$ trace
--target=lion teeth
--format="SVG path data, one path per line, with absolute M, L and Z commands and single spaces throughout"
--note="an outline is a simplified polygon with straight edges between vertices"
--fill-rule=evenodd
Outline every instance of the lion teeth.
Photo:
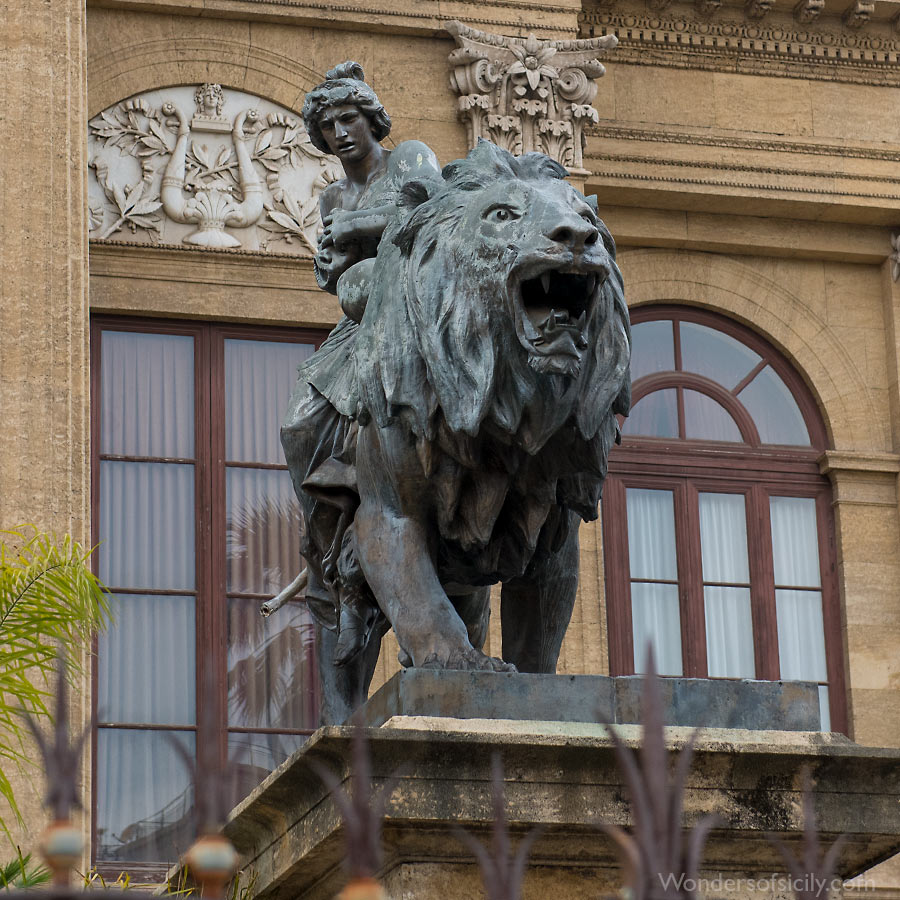
M 550 294 L 550 276 L 549 272 L 544 272 L 540 277 L 541 282 L 545 294 Z
M 582 313 L 578 319 L 575 323 L 579 330 L 583 330 L 586 323 L 586 312 L 582 312 Z

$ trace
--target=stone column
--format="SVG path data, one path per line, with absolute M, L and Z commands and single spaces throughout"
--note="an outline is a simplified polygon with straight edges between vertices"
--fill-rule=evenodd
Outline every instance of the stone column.
M 2 424 L 0 438 L 0 528 L 29 521 L 86 541 L 89 537 L 89 416 L 86 203 L 86 41 L 84 0 L 49 0 L 37 4 L 23 0 L 7 0 L 0 13 L 0 29 L 4 35 L 0 85 L 0 383 L 2 392 Z
M 86 232 L 86 41 L 84 0 L 7 0 L 0 7 L 0 167 L 0 505 L 0 529 L 27 522 L 88 542 L 90 521 L 88 325 L 88 258 Z M 41 776 L 18 777 L 14 769 L 10 773 L 27 828 L 19 831 L 3 809 L 0 813 L 13 827 L 13 836 L 25 850 L 34 849 L 34 836 L 48 820 L 39 803 Z M 80 695 L 82 719 L 86 719 L 89 695 L 85 689 Z

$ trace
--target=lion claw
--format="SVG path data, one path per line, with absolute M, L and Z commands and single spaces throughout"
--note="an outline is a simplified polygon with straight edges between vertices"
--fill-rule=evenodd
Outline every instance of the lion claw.
M 475 648 L 451 651 L 448 657 L 443 659 L 435 652 L 428 655 L 419 668 L 437 670 L 488 671 L 505 673 L 509 672 L 514 673 L 518 671 L 514 665 L 495 657 L 490 657 Z

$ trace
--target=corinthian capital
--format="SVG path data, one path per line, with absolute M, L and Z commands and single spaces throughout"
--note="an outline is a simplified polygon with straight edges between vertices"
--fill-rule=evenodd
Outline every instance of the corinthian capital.
M 458 112 L 467 127 L 469 143 L 473 148 L 479 138 L 486 138 L 515 153 L 538 151 L 551 156 L 574 173 L 583 173 L 583 130 L 586 121 L 596 121 L 598 117 L 591 104 L 598 90 L 596 80 L 606 71 L 598 56 L 619 43 L 614 35 L 588 39 L 546 41 L 535 37 L 519 38 L 487 33 L 454 21 L 445 25 L 458 44 L 449 57 L 451 87 L 459 97 Z

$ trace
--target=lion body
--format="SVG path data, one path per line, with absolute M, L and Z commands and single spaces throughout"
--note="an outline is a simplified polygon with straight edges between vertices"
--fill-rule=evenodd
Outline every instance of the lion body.
M 583 196 L 561 180 L 562 168 L 536 153 L 517 159 L 484 141 L 468 158 L 445 168 L 443 178 L 405 188 L 406 208 L 384 234 L 377 253 L 365 313 L 349 346 L 359 388 L 358 439 L 355 449 L 358 504 L 351 532 L 352 551 L 377 603 L 394 628 L 407 661 L 415 665 L 504 669 L 480 652 L 487 621 L 487 585 L 503 582 L 504 659 L 526 670 L 553 671 L 576 594 L 578 520 L 595 520 L 610 448 L 617 434 L 616 413 L 628 413 L 630 343 L 627 314 L 612 239 Z

